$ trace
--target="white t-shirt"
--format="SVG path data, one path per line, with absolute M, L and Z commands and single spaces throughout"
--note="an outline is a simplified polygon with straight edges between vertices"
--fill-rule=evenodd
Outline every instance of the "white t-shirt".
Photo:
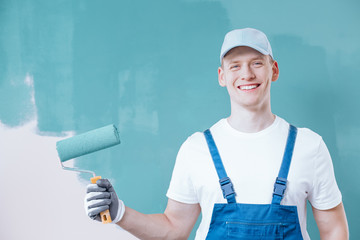
M 231 128 L 226 119 L 222 119 L 210 128 L 226 171 L 234 186 L 237 203 L 264 204 L 271 204 L 274 183 L 279 172 L 288 134 L 289 124 L 283 119 L 277 116 L 272 125 L 257 133 L 243 133 Z M 320 136 L 307 128 L 298 128 L 298 132 L 288 177 L 287 189 L 281 204 L 286 205 L 297 205 L 302 234 L 304 239 L 310 239 L 306 229 L 306 200 L 309 200 L 312 206 L 320 210 L 330 209 L 341 203 L 342 197 L 335 179 L 331 157 L 325 144 Z M 199 203 L 202 211 L 202 220 L 196 234 L 196 240 L 205 239 L 209 229 L 214 203 L 225 203 L 219 183 L 219 179 L 214 165 L 203 133 L 197 131 L 185 141 L 179 150 L 167 195 L 168 198 L 184 203 L 193 204 Z

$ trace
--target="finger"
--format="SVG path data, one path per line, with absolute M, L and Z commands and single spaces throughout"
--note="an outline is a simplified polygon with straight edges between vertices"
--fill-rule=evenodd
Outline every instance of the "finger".
M 111 196 L 109 192 L 91 192 L 87 193 L 85 198 L 87 202 L 88 201 L 100 199 L 110 199 Z
M 106 188 L 100 187 L 96 184 L 91 184 L 87 185 L 86 189 L 87 193 L 92 192 L 102 192 L 106 191 Z
M 104 206 L 107 206 L 107 209 L 111 203 L 111 200 L 109 199 L 102 199 L 100 200 L 92 200 L 87 202 L 87 207 L 90 211 L 90 209 Z
M 106 205 L 107 206 L 102 206 L 95 208 L 93 208 L 87 211 L 89 212 L 87 213 L 90 218 L 94 219 L 102 212 L 110 208 Z
M 112 186 L 109 180 L 107 179 L 98 179 L 96 183 L 99 187 L 105 188 L 107 189 L 112 188 Z

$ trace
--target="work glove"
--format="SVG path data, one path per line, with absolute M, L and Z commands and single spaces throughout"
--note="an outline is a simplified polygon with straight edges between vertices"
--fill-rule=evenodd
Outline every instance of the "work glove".
M 87 185 L 86 189 L 87 195 L 86 193 L 84 204 L 86 213 L 91 219 L 96 220 L 101 222 L 100 213 L 108 209 L 109 209 L 110 214 L 112 221 L 112 223 L 116 223 L 120 221 L 124 214 L 125 210 L 125 206 L 123 202 L 118 198 L 116 193 L 113 187 L 108 179 L 99 179 L 95 184 L 91 184 Z

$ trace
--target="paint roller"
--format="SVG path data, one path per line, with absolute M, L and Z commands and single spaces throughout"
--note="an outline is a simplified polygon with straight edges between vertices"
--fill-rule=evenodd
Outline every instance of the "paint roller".
M 88 154 L 107 148 L 114 146 L 120 143 L 119 134 L 117 128 L 113 125 L 109 125 L 104 127 L 100 128 L 65 139 L 57 142 L 56 145 L 57 150 L 61 165 L 64 170 L 68 170 L 92 174 L 91 183 L 95 184 L 98 179 L 101 179 L 101 176 L 97 176 L 93 171 L 87 170 L 83 170 L 76 168 L 67 167 L 63 165 L 63 162 L 72 159 Z M 100 213 L 101 219 L 103 223 L 108 223 L 112 222 L 109 210 Z

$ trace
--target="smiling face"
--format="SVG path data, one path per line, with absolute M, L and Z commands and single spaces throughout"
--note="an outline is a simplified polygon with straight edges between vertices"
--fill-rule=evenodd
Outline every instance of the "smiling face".
M 218 70 L 218 77 L 220 85 L 227 88 L 230 98 L 232 109 L 237 106 L 251 110 L 262 109 L 265 107 L 270 106 L 270 90 L 271 82 L 278 80 L 279 71 L 277 62 L 272 60 L 270 56 L 264 55 L 257 51 L 249 47 L 241 46 L 232 49 L 223 59 L 223 64 Z

